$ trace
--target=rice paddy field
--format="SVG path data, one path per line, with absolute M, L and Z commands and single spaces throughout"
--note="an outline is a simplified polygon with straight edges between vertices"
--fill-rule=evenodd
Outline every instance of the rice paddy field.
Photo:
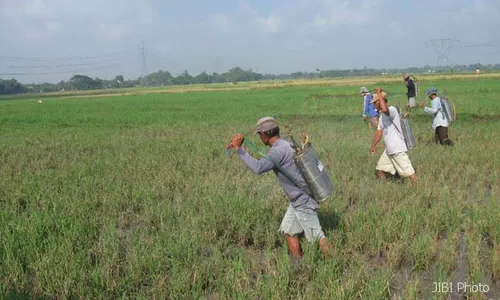
M 458 116 L 449 133 L 456 146 L 449 148 L 433 144 L 432 119 L 419 108 L 409 116 L 418 145 L 408 153 L 420 179 L 416 186 L 403 182 L 379 182 L 375 176 L 375 167 L 383 148 L 373 157 L 369 152 L 374 131 L 362 119 L 362 97 L 358 94 L 359 86 L 382 87 L 390 94 L 389 103 L 404 107 L 406 89 L 399 79 L 380 81 L 376 78 L 353 81 L 295 84 L 235 90 L 195 90 L 188 93 L 162 92 L 101 96 L 85 95 L 72 99 L 42 97 L 0 101 L 0 299 L 404 299 L 500 299 L 500 100 L 500 79 L 492 76 L 469 78 L 426 78 L 420 82 L 421 91 L 434 86 L 454 99 Z M 226 157 L 225 146 L 233 134 L 251 131 L 259 117 L 274 115 L 281 125 L 291 125 L 296 135 L 307 132 L 335 186 L 335 194 L 321 205 L 319 213 L 323 228 L 333 248 L 333 259 L 324 262 L 316 246 L 304 243 L 304 268 L 293 270 L 283 238 L 277 230 L 289 203 L 272 172 L 260 176 L 251 173 L 237 156 Z M 247 135 L 262 150 L 266 150 L 256 136 Z

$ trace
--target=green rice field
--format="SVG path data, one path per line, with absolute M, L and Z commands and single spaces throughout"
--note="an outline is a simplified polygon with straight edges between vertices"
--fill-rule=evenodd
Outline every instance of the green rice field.
M 254 89 L 207 91 L 201 89 L 186 93 L 151 93 L 94 97 L 90 95 L 69 99 L 31 96 L 23 99 L 0 99 L 0 299 L 417 299 L 454 299 L 451 292 L 466 292 L 467 299 L 500 299 L 500 79 L 492 77 L 425 79 L 420 84 L 422 92 L 433 85 L 455 101 L 458 117 L 448 131 L 456 146 L 450 149 L 433 143 L 432 118 L 419 109 L 409 116 L 418 145 L 408 153 L 420 179 L 416 186 L 403 182 L 378 182 L 374 170 L 382 149 L 373 157 L 369 152 L 374 131 L 362 119 L 363 99 L 357 92 L 362 84 L 372 89 L 381 85 L 389 94 L 389 103 L 404 107 L 406 88 L 402 82 L 379 82 L 375 79 L 341 84 L 295 84 Z M 324 231 L 333 247 L 333 260 L 323 261 L 317 247 L 304 242 L 304 269 L 292 270 L 283 236 L 278 233 L 279 225 L 289 203 L 272 172 L 260 176 L 252 173 L 236 155 L 226 157 L 225 146 L 233 134 L 250 132 L 258 119 L 268 115 L 275 116 L 281 125 L 290 125 L 297 136 L 304 132 L 308 134 L 335 186 L 334 196 L 321 204 L 319 215 Z M 262 150 L 266 150 L 257 136 L 247 135 Z

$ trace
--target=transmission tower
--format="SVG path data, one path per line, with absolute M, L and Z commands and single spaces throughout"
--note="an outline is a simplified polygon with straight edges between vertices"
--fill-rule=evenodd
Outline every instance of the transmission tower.
M 146 61 L 147 49 L 145 49 L 143 40 L 140 45 L 141 65 L 142 63 L 141 74 L 141 78 L 140 85 L 143 86 L 147 85 L 146 78 L 147 74 L 148 76 Z
M 446 38 L 448 39 L 433 39 L 426 41 L 426 45 L 433 48 L 437 56 L 437 60 L 436 67 L 442 67 L 448 65 L 449 65 L 450 61 L 449 60 L 449 55 L 454 46 L 460 45 L 462 41 Z

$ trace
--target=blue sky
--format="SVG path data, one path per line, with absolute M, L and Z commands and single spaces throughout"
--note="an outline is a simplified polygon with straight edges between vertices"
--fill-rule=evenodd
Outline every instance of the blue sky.
M 108 79 L 122 73 L 127 79 L 141 75 L 139 43 L 143 40 L 148 51 L 147 68 L 149 72 L 164 69 L 176 74 L 186 70 L 195 75 L 202 71 L 222 72 L 234 66 L 252 69 L 262 73 L 287 73 L 297 71 L 312 71 L 316 69 L 337 69 L 370 67 L 382 68 L 435 65 L 437 57 L 432 47 L 426 46 L 426 41 L 435 38 L 451 38 L 460 40 L 462 44 L 479 44 L 500 40 L 500 0 L 434 0 L 404 1 L 382 0 L 273 0 L 269 1 L 219 0 L 206 1 L 140 0 L 94 0 L 80 1 L 58 0 L 0 0 L 0 74 L 22 73 L 31 75 L 0 75 L 1 79 L 14 77 L 23 82 L 34 82 L 67 80 L 73 72 Z M 448 56 L 452 64 L 486 63 L 500 63 L 500 46 L 460 48 L 458 43 Z M 74 57 L 98 56 L 93 59 L 79 59 Z M 12 60 L 6 57 L 21 57 Z

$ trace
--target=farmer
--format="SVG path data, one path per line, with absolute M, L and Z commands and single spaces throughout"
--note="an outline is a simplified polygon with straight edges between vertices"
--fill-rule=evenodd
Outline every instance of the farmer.
M 364 100 L 363 105 L 363 120 L 367 120 L 367 116 L 370 118 L 369 123 L 369 127 L 372 128 L 377 128 L 378 126 L 378 113 L 374 105 L 370 103 L 372 99 L 372 95 L 371 95 L 366 87 L 361 87 L 360 89 L 360 93 L 363 97 Z
M 406 111 L 409 111 L 412 107 L 416 107 L 416 90 L 414 82 L 407 73 L 404 76 L 404 80 L 406 83 L 407 91 L 406 96 L 407 94 L 407 102 Z
M 407 148 L 402 131 L 399 111 L 393 106 L 387 107 L 387 94 L 378 87 L 371 103 L 375 103 L 375 107 L 380 111 L 378 130 L 375 132 L 372 145 L 370 150 L 373 156 L 376 151 L 377 146 L 383 135 L 385 147 L 385 149 L 376 166 L 377 174 L 380 179 L 385 180 L 388 174 L 395 176 L 397 174 L 402 178 L 409 178 L 413 182 L 417 182 L 417 177 L 415 171 L 407 154 Z
M 303 178 L 300 174 L 294 162 L 294 150 L 288 142 L 280 138 L 280 130 L 276 120 L 271 117 L 264 117 L 257 121 L 257 128 L 255 132 L 259 134 L 261 140 L 265 145 L 270 147 L 267 153 L 268 159 L 265 158 L 258 160 L 247 153 L 242 145 L 244 139 L 241 134 L 237 134 L 232 137 L 232 144 L 239 156 L 251 171 L 257 174 L 261 174 L 272 170 L 276 174 L 283 189 L 290 200 L 290 204 L 281 223 L 280 230 L 285 236 L 288 249 L 295 262 L 300 261 L 302 254 L 300 240 L 298 235 L 303 233 L 309 242 L 318 242 L 319 247 L 325 258 L 328 258 L 329 251 L 326 238 L 319 221 L 318 214 L 319 204 L 312 198 L 311 194 L 307 188 L 303 190 L 295 185 L 294 182 L 304 187 L 306 184 Z M 274 163 L 278 164 L 287 174 L 285 175 L 279 168 L 275 167 Z M 287 175 L 292 177 L 293 181 L 288 179 Z
M 449 139 L 448 134 L 448 129 L 449 125 L 448 121 L 443 112 L 441 104 L 441 99 L 437 95 L 438 92 L 436 88 L 433 87 L 428 90 L 426 94 L 431 100 L 431 107 L 425 107 L 425 103 L 423 102 L 420 103 L 420 107 L 424 108 L 424 112 L 433 116 L 433 121 L 432 126 L 435 131 L 435 142 L 443 145 L 447 145 L 452 146 L 453 142 Z

